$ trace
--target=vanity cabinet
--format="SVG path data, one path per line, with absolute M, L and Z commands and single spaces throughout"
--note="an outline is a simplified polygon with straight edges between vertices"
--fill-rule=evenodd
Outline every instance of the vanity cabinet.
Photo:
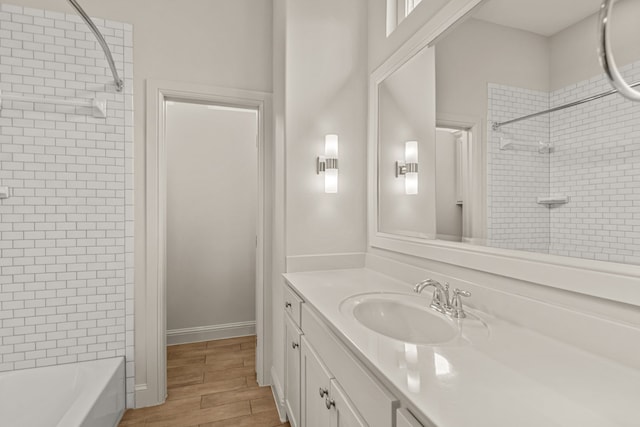
M 285 334 L 286 338 L 285 361 L 285 401 L 291 426 L 302 427 L 387 427 L 394 425 L 395 411 L 399 402 L 352 354 L 340 341 L 314 311 L 300 300 L 293 290 L 287 286 L 285 292 Z M 299 314 L 299 324 L 290 314 Z M 298 309 L 294 307 L 295 298 L 299 299 Z
M 300 390 L 301 380 L 300 373 L 302 332 L 296 323 L 289 314 L 285 314 L 284 318 L 285 336 L 285 381 L 284 397 L 286 409 L 291 427 L 298 427 L 304 425 L 300 423 Z
M 308 427 L 366 427 L 367 425 L 346 395 L 337 381 L 326 368 L 307 340 L 303 336 L 301 355 L 301 376 L 302 382 L 301 393 L 301 425 Z
M 325 405 L 329 398 L 331 383 L 331 375 L 309 344 L 304 336 L 302 340 L 301 359 L 301 415 L 300 420 L 305 427 L 326 427 L 330 425 L 330 412 Z
M 332 407 L 331 427 L 367 427 L 367 425 L 348 398 L 335 379 L 331 379 L 330 400 L 329 402 Z

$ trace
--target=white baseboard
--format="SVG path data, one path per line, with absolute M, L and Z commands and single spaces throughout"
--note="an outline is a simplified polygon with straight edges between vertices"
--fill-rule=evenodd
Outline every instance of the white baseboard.
M 113 426 L 114 427 L 118 427 L 120 424 L 124 415 L 124 414 L 128 408 L 126 408 L 122 410 L 117 418 L 117 420 Z M 131 409 L 133 409 L 132 407 Z
M 271 371 L 271 387 L 278 414 L 280 419 L 283 424 L 287 419 L 284 398 L 284 392 L 275 371 L 275 367 L 272 366 Z
M 365 266 L 365 253 L 337 253 L 335 254 L 322 254 L 306 255 L 288 256 L 286 259 L 286 271 L 289 273 L 296 272 L 329 270 L 338 269 L 361 268 Z
M 241 322 L 180 329 L 167 330 L 167 345 L 173 345 L 214 340 L 244 336 L 255 335 L 256 331 L 256 321 L 249 321 L 247 322 Z

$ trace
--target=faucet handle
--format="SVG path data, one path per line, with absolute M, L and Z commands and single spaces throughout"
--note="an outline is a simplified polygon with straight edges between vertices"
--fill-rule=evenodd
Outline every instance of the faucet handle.
M 458 289 L 460 288 L 455 288 L 453 292 L 454 297 L 455 296 L 457 295 L 465 297 L 470 297 L 471 295 L 471 293 L 467 291 L 463 290 Z
M 467 291 L 462 290 L 455 288 L 451 297 L 450 304 L 449 302 L 451 316 L 455 318 L 463 318 L 467 316 L 464 311 L 462 302 L 461 297 L 470 297 L 471 293 Z

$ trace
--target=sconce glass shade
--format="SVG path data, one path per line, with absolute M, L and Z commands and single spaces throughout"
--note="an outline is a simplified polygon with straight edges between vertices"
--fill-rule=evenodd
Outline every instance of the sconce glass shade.
M 338 189 L 338 169 L 337 165 L 338 153 L 338 135 L 334 134 L 327 134 L 325 138 L 325 193 L 337 193 Z M 337 161 L 326 161 L 330 159 L 334 159 Z
M 337 193 L 338 189 L 338 169 L 326 169 L 325 172 L 325 193 Z
M 408 168 L 405 177 L 405 193 L 408 195 L 414 195 L 418 194 L 418 173 Z M 405 144 L 405 164 L 408 165 L 413 164 L 418 165 L 418 141 L 407 141 Z
M 329 134 L 325 136 L 325 158 L 338 158 L 338 135 L 334 134 Z

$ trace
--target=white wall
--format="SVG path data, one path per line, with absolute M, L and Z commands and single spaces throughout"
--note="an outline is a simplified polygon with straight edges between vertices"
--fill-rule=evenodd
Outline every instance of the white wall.
M 0 19 L 2 35 L 0 86 L 3 92 L 37 97 L 85 99 L 102 96 L 108 100 L 107 118 L 94 118 L 90 109 L 4 101 L 0 113 L 0 185 L 12 187 L 13 197 L 0 202 L 0 371 L 28 368 L 121 356 L 127 359 L 127 405 L 133 404 L 134 349 L 133 344 L 133 201 L 132 90 L 131 27 L 121 22 L 97 20 L 97 24 L 109 42 L 125 85 L 124 93 L 116 93 L 102 50 L 84 23 L 77 16 L 3 4 Z
M 436 236 L 436 152 L 435 133 L 433 129 L 435 122 L 435 104 L 433 100 L 434 89 L 433 80 L 435 68 L 433 50 L 425 49 L 384 80 L 379 86 L 378 143 L 378 166 L 379 228 L 381 232 L 428 237 Z M 414 140 L 418 142 L 418 195 L 407 195 L 405 191 L 405 180 L 404 176 L 396 177 L 396 161 L 405 161 L 405 141 Z M 421 82 L 424 84 L 412 84 L 407 82 Z
M 435 208 L 434 161 L 434 138 L 426 138 L 429 134 L 422 125 L 415 126 L 385 85 L 380 85 L 379 96 L 380 104 L 379 128 L 378 173 L 379 221 L 378 225 L 380 232 L 427 237 L 435 236 L 436 213 Z M 418 194 L 408 196 L 405 192 L 405 180 L 403 176 L 396 177 L 396 161 L 404 161 L 405 153 L 405 141 L 418 140 L 418 161 L 419 165 L 418 182 Z
M 278 395 L 282 397 L 282 383 L 284 375 L 282 299 L 283 273 L 292 256 L 320 258 L 325 254 L 352 252 L 364 253 L 366 245 L 366 133 L 367 89 L 366 32 L 367 2 L 363 0 L 340 1 L 276 0 L 274 4 L 274 76 L 275 210 L 273 229 L 274 237 L 272 306 L 273 314 L 273 359 L 272 380 Z M 315 166 L 316 157 L 324 153 L 324 135 L 333 133 L 339 134 L 339 189 L 337 194 L 325 194 L 323 176 L 316 175 Z
M 286 230 L 287 235 L 286 250 L 288 256 L 354 252 L 364 252 L 366 243 L 366 188 L 365 181 L 367 89 L 366 44 L 366 2 L 362 0 L 332 0 L 319 2 L 312 0 L 295 0 L 287 3 L 286 98 L 286 163 L 287 184 Z M 325 134 L 338 134 L 340 139 L 339 152 L 339 181 L 337 194 L 324 194 L 324 177 L 315 173 L 315 158 L 324 153 L 324 138 Z
M 272 87 L 272 0 L 192 0 L 185 2 L 166 0 L 114 0 L 110 1 L 92 0 L 83 0 L 82 5 L 90 16 L 97 16 L 127 22 L 133 24 L 133 59 L 136 65 L 133 77 L 134 102 L 135 215 L 136 228 L 135 239 L 135 272 L 136 294 L 135 304 L 136 332 L 136 384 L 146 384 L 146 370 L 143 362 L 146 358 L 144 297 L 145 281 L 145 185 L 145 79 L 170 80 L 270 92 Z M 70 12 L 70 7 L 65 1 L 35 0 L 14 0 L 14 4 Z
M 179 102 L 169 102 L 166 111 L 167 171 L 167 332 L 176 334 L 181 329 L 216 326 L 255 321 L 256 242 L 257 198 L 257 111 L 234 109 Z M 190 337 L 184 336 L 181 342 Z
M 548 92 L 549 84 L 549 44 L 547 38 L 523 31 L 486 22 L 471 18 L 459 25 L 449 32 L 436 45 L 436 110 L 438 115 L 460 115 L 480 118 L 486 123 L 488 83 L 495 83 Z

